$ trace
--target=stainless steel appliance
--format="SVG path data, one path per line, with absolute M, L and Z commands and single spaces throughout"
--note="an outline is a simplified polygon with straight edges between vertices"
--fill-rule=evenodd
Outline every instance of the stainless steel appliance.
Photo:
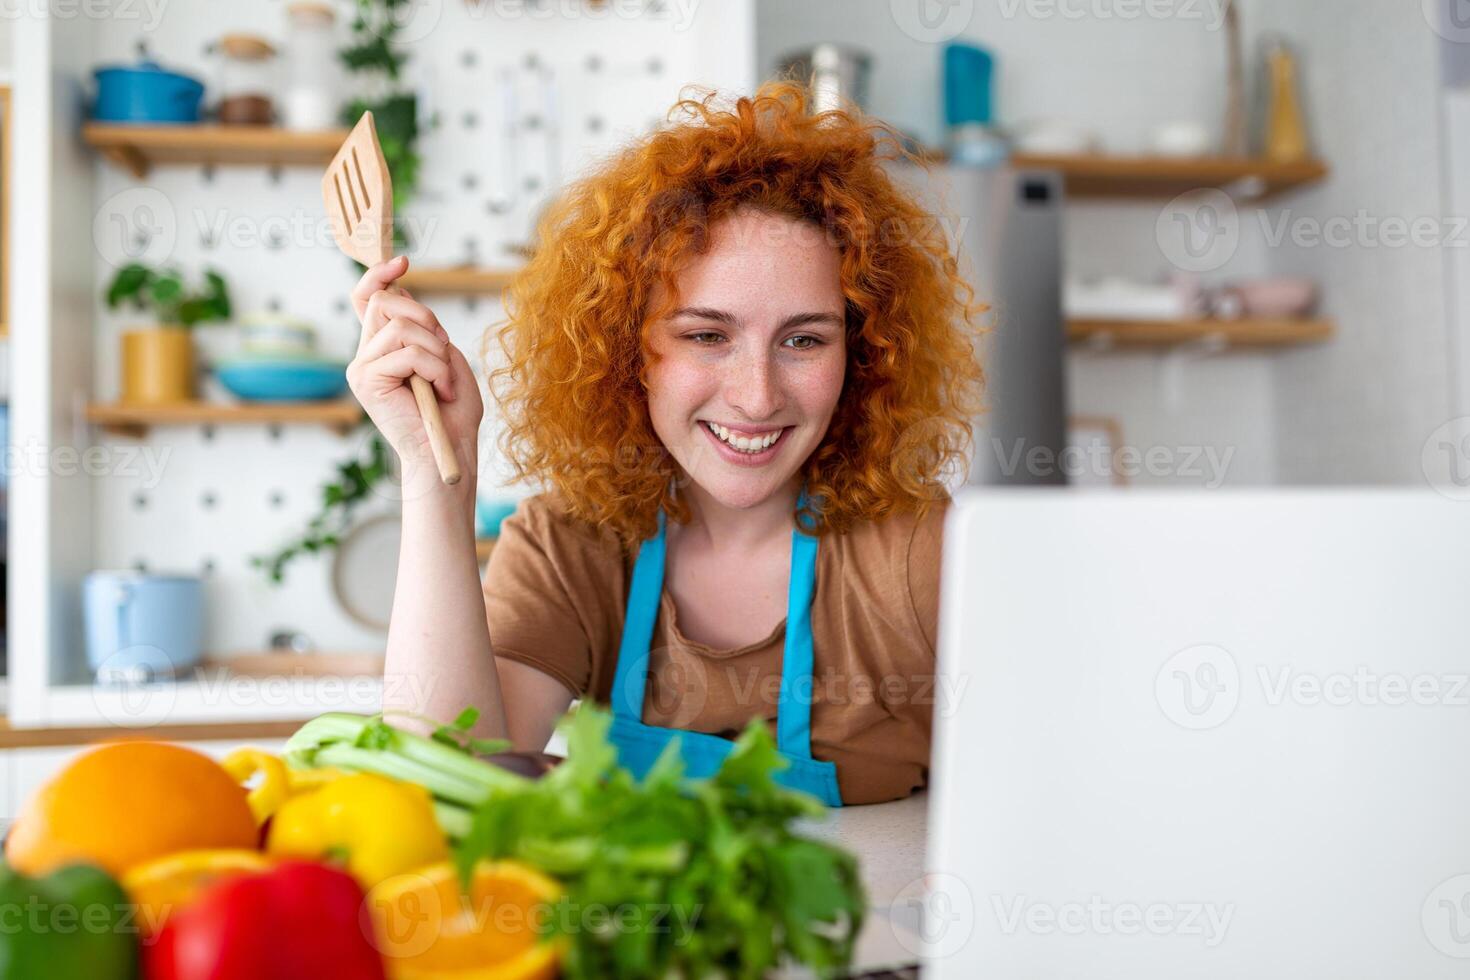
M 866 109 L 872 62 L 872 57 L 861 49 L 825 42 L 783 55 L 778 62 L 778 70 L 784 75 L 790 75 L 809 84 L 811 95 L 810 112 L 819 113 L 843 109 L 843 101 L 850 101 L 861 109 Z
M 1064 198 L 1061 180 L 1056 172 L 935 165 L 928 174 L 914 165 L 894 164 L 893 176 L 916 194 L 947 231 L 962 270 L 979 298 L 991 306 L 981 322 L 990 329 L 982 344 L 982 360 L 986 373 L 986 412 L 975 421 L 975 449 L 968 483 L 996 485 L 1062 484 L 1066 482 L 1060 455 L 1066 446 L 1065 332 L 1061 306 L 1061 216 Z

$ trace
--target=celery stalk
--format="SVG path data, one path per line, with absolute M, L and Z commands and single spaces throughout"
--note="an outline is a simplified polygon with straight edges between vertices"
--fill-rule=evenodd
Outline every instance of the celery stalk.
M 291 768 L 333 767 L 356 772 L 371 772 L 424 786 L 437 799 L 464 807 L 476 807 L 497 793 L 523 791 L 532 781 L 475 757 L 456 747 L 389 726 L 379 717 L 337 712 L 322 715 L 304 724 L 286 743 L 284 757 Z
M 448 838 L 454 841 L 462 840 L 471 830 L 474 811 L 435 799 L 433 806 L 438 824 Z

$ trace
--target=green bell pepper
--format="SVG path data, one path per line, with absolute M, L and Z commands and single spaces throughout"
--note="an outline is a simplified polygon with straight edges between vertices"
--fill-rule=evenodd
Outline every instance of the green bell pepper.
M 84 864 L 69 865 L 41 878 L 26 877 L 0 862 L 0 980 L 133 980 L 137 976 L 138 935 L 129 898 L 117 882 L 100 868 Z

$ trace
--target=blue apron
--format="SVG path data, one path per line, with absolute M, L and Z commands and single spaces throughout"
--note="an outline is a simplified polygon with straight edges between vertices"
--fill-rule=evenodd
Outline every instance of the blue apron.
M 704 778 L 714 775 L 735 744 L 730 740 L 713 734 L 647 725 L 640 720 L 646 689 L 650 646 L 662 592 L 665 560 L 665 516 L 660 510 L 656 536 L 641 544 L 634 569 L 612 690 L 613 719 L 610 734 L 621 764 L 641 780 L 670 742 L 677 742 L 689 778 Z M 773 775 L 781 785 L 811 794 L 830 807 L 842 806 L 835 763 L 813 759 L 810 749 L 811 698 L 800 697 L 802 686 L 810 693 L 814 654 L 810 615 L 815 578 L 818 539 L 793 528 L 788 605 L 777 719 L 777 749 L 789 766 Z M 797 509 L 807 501 L 803 490 Z

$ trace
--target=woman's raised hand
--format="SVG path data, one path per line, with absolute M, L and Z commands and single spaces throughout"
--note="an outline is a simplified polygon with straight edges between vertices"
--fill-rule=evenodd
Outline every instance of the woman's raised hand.
M 464 355 L 453 343 L 433 312 L 406 293 L 391 293 L 387 289 L 408 270 L 407 258 L 398 256 L 367 269 L 352 292 L 352 302 L 362 327 L 357 353 L 345 370 L 352 392 L 404 463 L 406 480 L 408 467 L 435 469 L 431 448 L 408 380 L 415 373 L 431 383 L 439 402 L 444 425 L 467 477 L 474 473 L 477 462 L 477 436 L 484 409 L 477 381 Z M 464 483 L 473 491 L 474 479 L 465 479 Z

